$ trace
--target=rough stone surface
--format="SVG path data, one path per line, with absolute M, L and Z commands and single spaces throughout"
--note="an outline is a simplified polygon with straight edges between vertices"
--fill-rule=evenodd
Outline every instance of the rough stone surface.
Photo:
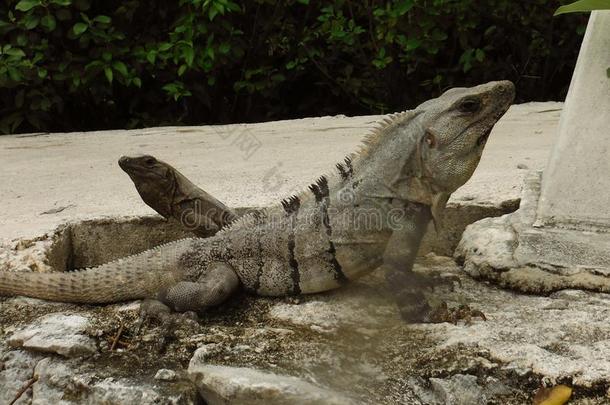
M 357 403 L 370 404 L 444 404 L 443 397 L 465 402 L 469 391 L 478 393 L 474 401 L 484 398 L 486 404 L 519 405 L 530 403 L 535 391 L 542 385 L 566 384 L 574 388 L 573 405 L 607 404 L 606 391 L 610 386 L 610 322 L 610 295 L 576 290 L 563 290 L 546 297 L 519 294 L 474 281 L 448 258 L 429 255 L 418 260 L 416 271 L 454 274 L 462 281 L 452 289 L 443 286 L 428 294 L 433 302 L 446 301 L 451 308 L 465 303 L 484 313 L 488 320 L 473 319 L 472 323 L 417 325 L 404 325 L 385 288 L 383 275 L 375 273 L 361 281 L 329 293 L 293 298 L 240 296 L 220 308 L 204 313 L 200 323 L 187 322 L 175 324 L 164 348 L 159 338 L 161 331 L 154 322 L 137 336 L 137 311 L 125 311 L 123 304 L 91 307 L 10 298 L 0 300 L 0 402 L 9 402 L 36 372 L 40 380 L 23 394 L 20 405 L 62 396 L 65 403 L 100 403 L 129 404 L 144 401 L 151 403 L 196 403 L 203 400 L 197 386 L 187 377 L 189 364 L 238 368 L 247 374 L 260 372 L 293 377 Z M 83 360 L 12 348 L 6 345 L 6 337 L 41 317 L 58 311 L 65 313 L 79 312 L 89 319 L 91 335 L 99 349 L 98 353 Z M 177 374 L 174 381 L 159 381 L 154 378 L 159 369 L 170 369 Z M 114 351 L 110 350 L 121 322 L 124 328 Z M 290 316 L 277 317 L 278 308 Z M 243 390 L 259 388 L 244 383 Z
M 597 291 L 610 292 L 610 234 L 570 229 L 550 229 L 535 226 L 541 180 L 539 172 L 533 172 L 526 178 L 519 210 L 513 213 L 494 218 L 486 218 L 470 225 L 466 229 L 455 252 L 456 258 L 464 264 L 464 270 L 473 277 L 492 280 L 503 286 L 531 293 L 547 293 L 567 288 L 580 288 Z
M 14 334 L 8 339 L 8 343 L 13 346 L 36 350 L 44 352 L 55 353 L 65 356 L 70 356 L 89 355 L 95 353 L 96 349 L 94 341 L 84 333 L 89 325 L 89 320 L 85 317 L 78 315 L 50 314 L 39 319 Z
M 176 379 L 176 375 L 175 371 L 167 369 L 161 369 L 156 372 L 154 379 L 162 381 L 172 381 Z
M 291 304 L 279 304 L 272 307 L 269 314 L 271 318 L 281 321 L 308 327 L 315 331 L 322 332 L 336 332 L 338 328 L 347 326 L 356 327 L 376 327 L 381 326 L 381 320 L 390 317 L 395 314 L 395 307 L 379 302 L 375 306 L 368 297 L 346 296 L 344 301 L 330 303 L 322 301 L 311 301 L 299 305 Z
M 198 397 L 193 387 L 176 387 L 168 392 L 160 389 L 144 379 L 135 377 L 127 378 L 103 377 L 104 372 L 99 373 L 87 363 L 80 363 L 73 360 L 68 361 L 54 357 L 45 357 L 16 350 L 11 350 L 0 346 L 0 357 L 4 363 L 4 367 L 0 372 L 0 403 L 9 404 L 17 394 L 33 377 L 37 380 L 27 389 L 15 404 L 45 405 L 49 404 L 72 405 L 87 403 L 94 405 L 123 404 L 177 404 L 184 405 L 197 403 Z
M 16 394 L 33 376 L 33 371 L 38 361 L 42 358 L 39 354 L 26 352 L 21 350 L 8 350 L 2 342 L 0 342 L 0 404 L 8 404 L 14 399 Z M 31 400 L 31 392 L 27 392 L 15 403 L 20 405 L 29 404 Z
M 346 405 L 354 403 L 343 396 L 295 377 L 280 375 L 247 368 L 210 365 L 200 364 L 196 361 L 192 361 L 188 371 L 203 397 L 209 405 L 244 404 L 261 405 L 266 404 L 323 405 Z

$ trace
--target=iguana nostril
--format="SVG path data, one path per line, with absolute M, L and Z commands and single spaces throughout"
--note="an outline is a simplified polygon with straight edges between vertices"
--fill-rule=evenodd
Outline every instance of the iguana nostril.
M 127 164 L 129 163 L 130 159 L 128 156 L 121 156 L 118 161 L 119 166 L 122 167 Z

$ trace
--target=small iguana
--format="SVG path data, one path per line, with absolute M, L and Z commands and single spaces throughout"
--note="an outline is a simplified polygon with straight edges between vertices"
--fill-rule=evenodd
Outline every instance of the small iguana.
M 237 214 L 215 198 L 194 184 L 178 171 L 168 164 L 149 155 L 130 157 L 124 156 L 119 159 L 119 165 L 130 177 L 143 201 L 165 218 L 176 220 L 186 229 L 201 237 L 210 236 L 237 218 Z
M 240 286 L 249 292 L 269 296 L 314 293 L 337 288 L 382 266 L 386 267 L 388 281 L 397 298 L 401 313 L 407 321 L 425 321 L 429 308 L 420 288 L 425 282 L 411 271 L 420 242 L 431 219 L 438 225 L 449 195 L 466 182 L 475 170 L 492 127 L 506 111 L 514 98 L 514 85 L 507 80 L 467 88 L 454 88 L 412 110 L 391 115 L 366 138 L 361 150 L 348 156 L 328 174 L 320 177 L 304 191 L 284 200 L 279 204 L 237 219 L 209 238 L 190 238 L 169 243 L 133 256 L 77 272 L 38 273 L 0 272 L 0 295 L 21 295 L 57 301 L 81 303 L 110 303 L 135 299 L 153 299 L 156 306 L 181 312 L 201 310 L 221 303 Z

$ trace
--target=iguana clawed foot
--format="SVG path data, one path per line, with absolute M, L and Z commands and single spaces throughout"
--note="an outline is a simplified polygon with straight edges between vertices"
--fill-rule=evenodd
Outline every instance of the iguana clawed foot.
M 386 278 L 390 289 L 393 293 L 402 318 L 409 323 L 435 323 L 450 322 L 456 324 L 461 320 L 470 325 L 474 316 L 486 320 L 485 315 L 480 311 L 471 309 L 468 305 L 462 305 L 456 308 L 449 308 L 445 302 L 431 308 L 422 290 L 448 286 L 453 291 L 456 281 L 461 287 L 461 281 L 457 275 L 450 273 L 438 273 L 424 274 L 407 271 L 387 271 Z
M 136 334 L 140 334 L 143 325 L 148 323 L 153 320 L 159 321 L 161 330 L 158 338 L 158 342 L 160 346 L 160 351 L 164 348 L 168 340 L 172 335 L 175 326 L 184 322 L 188 319 L 196 323 L 199 319 L 198 315 L 193 311 L 179 312 L 173 312 L 170 307 L 160 301 L 152 299 L 147 299 L 142 301 L 140 309 L 140 316 L 137 324 L 136 325 Z
M 478 317 L 485 321 L 487 320 L 486 316 L 481 311 L 470 308 L 468 304 L 463 304 L 456 308 L 449 308 L 446 302 L 443 301 L 435 308 L 430 311 L 427 322 L 434 323 L 439 323 L 448 322 L 456 324 L 461 320 L 463 320 L 467 326 L 471 324 L 474 317 Z

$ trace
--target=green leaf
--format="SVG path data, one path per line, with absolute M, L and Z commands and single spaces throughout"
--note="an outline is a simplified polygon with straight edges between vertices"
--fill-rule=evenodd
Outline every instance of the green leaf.
M 73 27 L 73 31 L 75 35 L 79 36 L 84 33 L 88 29 L 88 25 L 84 23 L 80 22 L 78 23 L 76 23 Z
M 48 74 L 47 69 L 43 68 L 39 68 L 37 73 L 39 78 L 44 79 L 47 75 Z
M 111 22 L 111 18 L 108 16 L 103 15 L 99 15 L 94 18 L 93 21 L 105 24 L 110 24 Z
M 161 52 L 164 52 L 172 48 L 173 45 L 169 43 L 161 43 L 159 46 L 158 50 Z
M 41 20 L 41 25 L 47 29 L 49 31 L 53 31 L 56 27 L 56 21 L 54 16 L 49 14 L 44 16 L 43 16 Z
M 15 7 L 15 9 L 21 11 L 25 12 L 41 4 L 41 0 L 20 0 Z
M 481 49 L 477 49 L 475 52 L 475 58 L 478 62 L 482 62 L 485 58 L 485 52 Z
M 183 55 L 188 66 L 191 66 L 193 62 L 194 58 L 194 51 L 192 47 L 185 47 L 183 51 Z
M 33 29 L 39 25 L 40 19 L 38 16 L 32 14 L 28 14 L 23 20 L 24 25 L 26 29 L 30 30 Z
M 24 57 L 25 55 L 24 51 L 18 48 L 10 48 L 4 51 L 4 53 L 8 55 L 13 56 Z
M 17 45 L 22 46 L 23 46 L 27 45 L 28 41 L 28 37 L 23 34 L 21 34 L 17 36 L 16 41 Z
M 8 67 L 8 72 L 9 76 L 13 81 L 17 82 L 21 81 L 22 77 L 21 73 L 16 69 L 12 67 Z
M 418 39 L 416 38 L 408 38 L 406 42 L 406 51 L 409 51 L 414 50 L 420 47 L 421 43 L 422 42 Z
M 139 88 L 141 88 L 142 82 L 141 84 L 141 79 L 137 77 L 134 77 L 132 81 L 135 86 Z
M 187 65 L 184 65 L 184 64 L 180 66 L 177 73 L 178 73 L 178 76 L 182 76 L 186 70 L 187 69 Z
M 226 54 L 230 51 L 231 47 L 232 46 L 228 43 L 221 43 L 223 44 L 219 45 L 218 50 L 221 54 Z
M 104 66 L 104 63 L 98 60 L 88 63 L 85 67 L 85 72 L 89 72 L 90 70 L 97 69 L 102 68 L 100 67 Z
M 151 64 L 152 64 L 156 63 L 155 62 L 157 52 L 155 50 L 151 50 L 147 53 L 146 58 Z
M 107 62 L 110 62 L 112 59 L 112 53 L 105 51 L 106 52 L 102 52 L 102 59 Z
M 177 90 L 177 85 L 173 83 L 170 83 L 163 86 L 162 89 L 168 92 L 168 93 L 172 93 L 172 94 L 176 92 Z
M 112 83 L 113 79 L 113 73 L 111 68 L 109 67 L 105 67 L 104 70 L 105 75 L 109 83 Z
M 67 6 L 71 5 L 72 1 L 70 0 L 52 0 L 51 3 L 54 4 L 61 6 Z
M 86 14 L 81 12 L 80 15 L 83 20 L 84 21 L 89 25 L 91 25 L 92 22 Z
M 396 10 L 399 16 L 401 16 L 408 12 L 414 5 L 414 1 L 412 0 L 404 0 L 399 3 L 399 4 Z
M 566 5 L 560 7 L 555 11 L 554 16 L 567 13 L 582 12 L 586 12 L 596 10 L 610 10 L 610 0 L 580 0 L 573 3 Z
M 113 69 L 118 72 L 124 77 L 127 78 L 128 76 L 128 71 L 127 67 L 123 62 L 119 61 L 114 61 L 112 64 Z

